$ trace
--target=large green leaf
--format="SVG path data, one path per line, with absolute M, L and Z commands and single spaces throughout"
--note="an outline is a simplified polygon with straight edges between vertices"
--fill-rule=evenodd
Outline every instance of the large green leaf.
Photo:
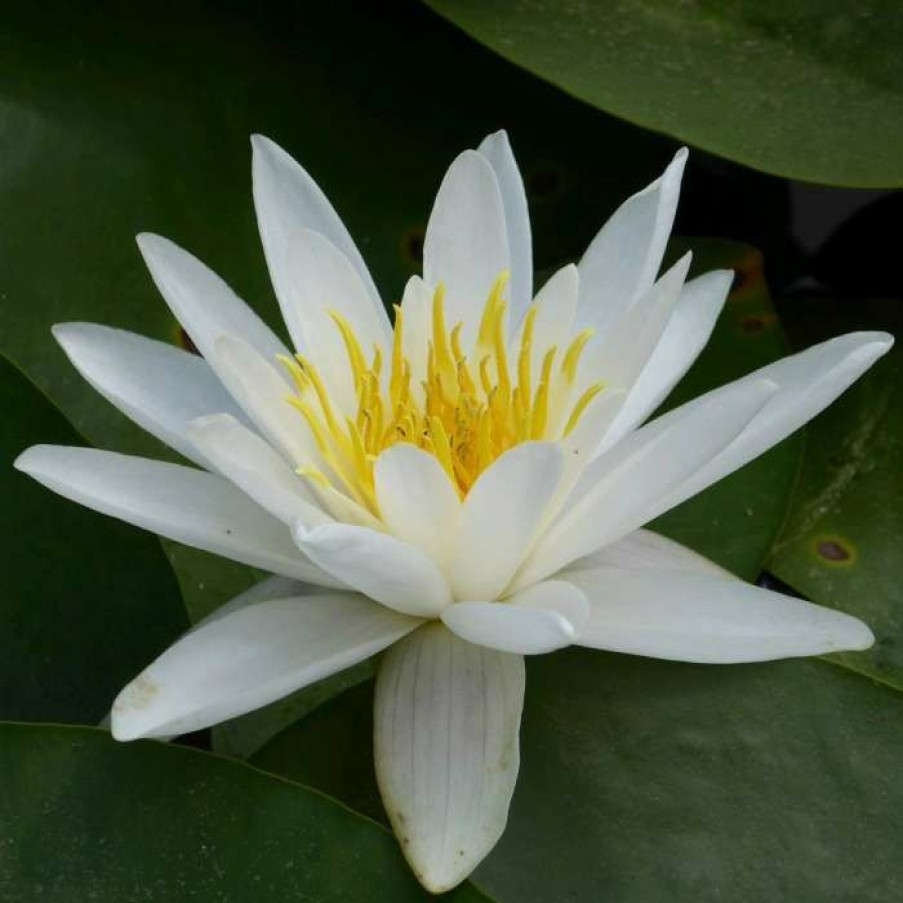
M 896 903 L 903 893 L 899 854 L 903 838 L 903 786 L 897 762 L 903 737 L 903 701 L 895 691 L 822 661 L 794 661 L 741 666 L 691 666 L 577 649 L 528 660 L 527 698 L 522 730 L 522 768 L 507 829 L 499 845 L 474 875 L 475 883 L 504 903 L 545 903 L 550 900 L 631 903 L 668 900 L 827 903 L 842 900 Z M 364 812 L 384 819 L 373 778 L 371 729 L 372 683 L 337 698 L 269 744 L 253 761 L 261 766 L 323 789 Z
M 681 5 L 668 0 L 551 4 L 544 0 L 427 0 L 428 4 L 501 55 L 589 103 L 645 127 L 661 131 L 719 155 L 782 176 L 847 186 L 903 186 L 903 58 L 898 51 L 903 41 L 903 16 L 896 0 L 872 0 L 852 5 L 841 0 L 702 2 Z
M 745 579 L 755 579 L 784 517 L 788 496 L 797 470 L 802 437 L 794 436 L 732 475 L 655 521 L 651 527 L 693 548 Z M 773 308 L 764 276 L 761 256 L 755 249 L 731 242 L 699 239 L 672 243 L 671 257 L 684 252 L 688 247 L 694 250 L 694 273 L 725 267 L 736 271 L 735 284 L 710 341 L 693 368 L 666 402 L 670 408 L 778 359 L 788 353 L 788 345 Z
M 0 306 L 0 349 L 10 353 L 93 444 L 157 456 L 163 450 L 98 398 L 73 371 L 48 334 L 52 323 L 68 320 L 96 320 L 174 342 L 179 332 L 145 271 L 132 239 L 141 229 L 163 233 L 196 253 L 217 270 L 271 323 L 279 321 L 254 223 L 251 198 L 249 133 L 267 133 L 299 158 L 329 193 L 359 243 L 388 301 L 399 298 L 406 275 L 418 268 L 423 229 L 442 172 L 456 154 L 499 127 L 508 127 L 528 179 L 540 267 L 576 255 L 620 199 L 653 177 L 673 151 L 669 142 L 598 114 L 494 57 L 416 3 L 385 5 L 297 4 L 186 2 L 174 10 L 157 5 L 104 2 L 87 5 L 51 0 L 38 4 L 16 4 L 6 10 L 0 41 L 0 138 L 5 149 L 0 188 L 5 226 L 0 232 L 3 302 Z M 173 559 L 189 609 L 200 614 L 244 588 L 253 577 L 239 567 L 217 572 L 204 557 L 182 552 Z
M 903 689 L 903 560 L 901 545 L 903 526 L 903 355 L 898 347 L 882 360 L 843 397 L 809 425 L 799 478 L 792 496 L 790 513 L 766 567 L 801 593 L 816 601 L 856 614 L 872 626 L 878 640 L 868 655 L 838 655 L 840 662 Z M 797 299 L 783 305 L 787 321 L 809 341 L 827 332 L 838 332 L 858 326 L 891 328 L 899 333 L 903 322 L 903 307 L 900 302 L 857 301 L 845 305 L 835 301 Z
M 34 443 L 84 444 L 81 438 L 56 409 L 6 358 L 0 358 L 0 407 L 4 412 L 4 428 L 0 434 L 0 494 L 3 500 L 0 540 L 4 555 L 4 576 L 0 598 L 0 717 L 21 720 L 98 721 L 105 715 L 117 691 L 187 626 L 178 586 L 156 539 L 55 496 L 10 465 L 18 453 Z
M 412 877 L 389 833 L 317 793 L 217 756 L 153 742 L 119 745 L 97 729 L 7 725 L 0 727 L 0 825 L 0 899 L 24 903 L 83 903 L 88 900 L 175 903 L 222 900 L 237 903 L 268 901 L 399 903 L 432 899 Z M 487 898 L 466 884 L 447 898 L 462 903 L 479 903 Z

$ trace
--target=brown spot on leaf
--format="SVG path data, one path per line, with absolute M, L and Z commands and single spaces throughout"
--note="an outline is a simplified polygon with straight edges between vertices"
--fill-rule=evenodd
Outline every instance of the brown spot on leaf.
M 848 567 L 855 563 L 857 556 L 856 550 L 850 541 L 842 537 L 834 535 L 817 537 L 812 545 L 816 555 L 822 563 L 832 566 Z

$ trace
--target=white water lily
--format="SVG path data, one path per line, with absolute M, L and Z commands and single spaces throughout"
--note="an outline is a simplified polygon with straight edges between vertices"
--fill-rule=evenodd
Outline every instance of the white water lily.
M 375 708 L 375 766 L 386 810 L 419 881 L 434 892 L 454 887 L 488 854 L 504 828 L 519 766 L 518 733 L 524 693 L 524 656 L 574 645 L 691 662 L 744 662 L 866 648 L 874 641 L 869 628 L 853 617 L 746 584 L 689 550 L 640 527 L 756 457 L 821 411 L 892 345 L 891 336 L 874 332 L 849 334 L 789 357 L 643 424 L 691 365 L 708 338 L 732 282 L 726 270 L 687 280 L 689 255 L 658 276 L 678 197 L 685 152 L 680 152 L 659 179 L 623 203 L 577 264 L 560 269 L 533 299 L 531 235 L 523 184 L 504 132 L 457 157 L 441 184 L 425 237 L 423 277 L 409 280 L 392 324 L 359 251 L 318 186 L 296 162 L 266 138 L 254 138 L 253 193 L 267 262 L 295 354 L 221 280 L 190 255 L 160 236 L 139 235 L 140 248 L 161 294 L 204 357 L 102 325 L 59 325 L 53 332 L 78 370 L 107 400 L 202 469 L 89 449 L 37 446 L 23 453 L 16 466 L 63 496 L 161 535 L 271 572 L 274 576 L 220 609 L 173 645 L 122 691 L 112 709 L 112 731 L 119 740 L 178 735 L 240 715 L 387 649 L 379 664 Z

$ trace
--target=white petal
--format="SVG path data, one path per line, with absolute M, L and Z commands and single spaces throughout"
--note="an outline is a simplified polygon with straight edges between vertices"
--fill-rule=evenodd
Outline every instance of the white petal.
M 333 521 L 313 502 L 305 483 L 265 441 L 228 415 L 216 414 L 196 419 L 188 425 L 188 433 L 191 439 L 220 472 L 268 512 L 288 525 L 300 518 L 309 528 Z
M 137 243 L 156 285 L 173 313 L 204 357 L 212 362 L 214 343 L 219 336 L 226 334 L 240 337 L 266 359 L 275 360 L 277 356 L 287 354 L 284 344 L 248 305 L 237 296 L 223 281 L 196 258 L 163 237 L 147 233 L 137 235 Z
M 709 393 L 693 404 L 714 398 L 720 393 L 732 392 L 765 378 L 778 386 L 778 390 L 737 438 L 720 454 L 674 489 L 667 499 L 667 508 L 677 505 L 760 455 L 821 412 L 892 347 L 894 337 L 882 332 L 859 332 L 840 336 L 767 366 L 742 379 Z
M 424 401 L 422 383 L 426 378 L 428 365 L 429 347 L 432 331 L 432 309 L 433 291 L 420 277 L 414 276 L 407 281 L 404 291 L 401 306 L 403 318 L 402 341 L 402 351 L 411 368 L 411 390 L 415 399 L 422 405 Z
M 562 451 L 558 444 L 530 442 L 517 445 L 501 456 L 478 478 L 466 497 L 462 506 L 457 535 L 452 550 L 450 570 L 451 581 L 457 599 L 494 600 L 501 594 L 535 541 L 547 506 L 555 494 L 563 470 Z
M 627 311 L 638 297 L 652 285 L 660 266 L 676 210 L 683 170 L 687 154 L 686 149 L 681 149 L 660 178 L 627 200 L 613 215 L 591 243 L 580 262 L 580 300 L 578 310 L 578 323 L 581 328 L 591 326 L 601 335 Z
M 331 515 L 333 519 L 342 523 L 352 524 L 380 532 L 385 532 L 386 528 L 370 511 L 331 484 L 328 480 L 324 480 L 319 476 L 309 473 L 302 472 L 301 474 L 312 496 L 317 499 L 320 508 Z
M 639 529 L 615 542 L 600 549 L 588 556 L 577 560 L 560 573 L 561 578 L 566 580 L 573 571 L 601 568 L 661 568 L 669 570 L 686 570 L 729 577 L 730 573 L 713 562 L 685 546 L 652 531 L 644 529 Z
M 490 851 L 504 830 L 519 767 L 519 730 L 525 684 L 523 657 L 482 648 L 458 639 L 441 625 L 427 625 L 393 647 L 382 660 L 376 681 L 374 745 L 377 778 L 385 808 L 406 857 L 421 883 L 435 894 L 452 888 L 465 879 Z
M 511 269 L 510 295 L 513 319 L 516 323 L 531 301 L 533 272 L 531 229 L 526 195 L 522 178 L 505 131 L 501 130 L 488 136 L 479 146 L 478 150 L 489 162 L 496 176 L 501 193 L 505 217 Z
M 357 400 L 354 378 L 340 331 L 331 315 L 333 311 L 346 319 L 352 328 L 365 355 L 371 356 L 375 346 L 385 352 L 391 344 L 391 331 L 385 311 L 376 309 L 359 275 L 349 260 L 320 233 L 308 229 L 299 231 L 291 236 L 289 255 L 282 265 L 281 274 L 287 296 L 283 301 L 283 313 L 295 346 L 307 356 L 321 373 L 334 401 L 350 416 L 355 415 Z
M 383 523 L 394 536 L 422 549 L 438 566 L 442 567 L 448 555 L 457 525 L 460 507 L 457 491 L 445 471 L 434 456 L 410 444 L 398 443 L 385 451 L 375 460 L 374 473 L 377 502 Z
M 511 270 L 504 206 L 497 179 L 488 161 L 479 153 L 470 149 L 457 157 L 443 179 L 428 223 L 424 244 L 424 281 L 431 286 L 446 285 L 446 316 L 449 327 L 463 322 L 462 336 L 463 348 L 468 349 L 474 342 L 483 308 L 493 283 L 502 271 Z
M 288 399 L 293 393 L 285 384 L 276 365 L 266 360 L 249 344 L 238 338 L 222 335 L 215 344 L 212 359 L 221 378 L 231 394 L 271 444 L 293 465 L 319 469 L 320 457 L 315 440 L 303 416 L 289 404 Z
M 442 613 L 442 620 L 448 628 L 464 640 L 499 651 L 523 654 L 547 653 L 567 646 L 573 643 L 589 614 L 589 606 L 583 593 L 573 585 L 562 581 L 550 581 L 537 584 L 500 602 L 480 601 L 462 601 L 451 606 Z
M 659 658 L 702 663 L 725 663 L 759 661 L 868 648 L 875 639 L 866 625 L 849 615 L 746 584 L 732 577 L 683 570 L 602 568 L 577 572 L 568 576 L 586 593 L 592 610 L 578 640 L 581 645 Z
M 343 582 L 384 605 L 403 613 L 421 617 L 436 617 L 451 601 L 451 592 L 443 574 L 427 555 L 416 547 L 388 535 L 362 527 L 338 523 L 307 530 L 300 524 L 295 524 L 294 533 L 296 543 L 314 562 Z
M 545 283 L 533 302 L 537 309 L 536 319 L 534 325 L 534 347 L 531 363 L 531 374 L 533 385 L 537 384 L 541 371 L 544 355 L 549 348 L 556 346 L 561 350 L 565 349 L 573 337 L 573 326 L 579 289 L 579 278 L 577 266 L 570 264 L 556 271 Z M 511 343 L 512 355 L 516 355 L 520 349 L 523 327 L 522 323 Z
M 259 582 L 212 611 L 191 627 L 191 631 L 196 630 L 228 614 L 261 602 L 313 595 L 324 595 L 331 592 L 340 593 L 344 591 L 305 583 L 282 576 L 272 576 Z
M 385 316 L 380 298 L 369 272 L 356 246 L 340 218 L 318 185 L 292 157 L 270 140 L 255 134 L 252 138 L 253 158 L 253 191 L 259 229 L 275 291 L 288 322 L 294 305 L 290 267 L 296 236 L 301 230 L 310 229 L 320 233 L 351 262 L 366 290 L 375 313 Z
M 599 381 L 608 386 L 629 389 L 650 358 L 663 333 L 680 296 L 693 255 L 688 252 L 648 289 L 612 328 L 603 340 L 592 340 L 592 351 L 588 349 L 581 369 L 586 373 L 583 381 L 586 385 Z M 587 356 L 594 352 L 594 357 Z
M 92 387 L 140 426 L 186 457 L 205 467 L 210 463 L 185 435 L 185 424 L 196 417 L 215 412 L 225 412 L 244 419 L 238 407 L 204 359 L 167 344 L 121 330 L 88 323 L 66 323 L 53 326 L 53 333 L 71 361 Z
M 289 530 L 222 477 L 178 465 L 87 448 L 38 445 L 24 451 L 15 462 L 15 466 L 55 492 L 85 506 L 176 541 L 262 569 L 308 582 L 331 586 L 343 585 L 305 559 L 293 544 Z
M 556 572 L 568 563 L 620 538 L 667 509 L 668 494 L 734 440 L 775 390 L 772 384 L 760 382 L 747 385 L 699 405 L 692 403 L 667 414 L 634 433 L 592 463 L 580 477 L 561 516 L 544 535 L 516 579 L 515 587 L 526 586 Z
M 733 276 L 731 271 L 721 270 L 707 273 L 692 280 L 684 286 L 675 308 L 652 354 L 628 395 L 621 411 L 604 438 L 602 448 L 608 448 L 641 423 L 660 405 L 694 362 L 707 343 L 729 292 Z
M 258 708 L 365 659 L 388 646 L 416 627 L 419 621 L 398 614 L 353 594 L 329 594 L 260 602 L 218 617 L 185 635 L 136 678 L 118 695 L 112 710 L 112 734 L 119 740 L 176 735 L 207 727 Z

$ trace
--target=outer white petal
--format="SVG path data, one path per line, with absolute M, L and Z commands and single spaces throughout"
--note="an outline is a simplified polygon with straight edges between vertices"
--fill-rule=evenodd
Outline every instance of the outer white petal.
M 185 635 L 136 678 L 118 695 L 112 710 L 112 734 L 119 740 L 176 735 L 207 727 L 255 709 L 374 655 L 416 627 L 419 621 L 397 614 L 354 594 L 333 593 L 260 602 L 219 616 Z
M 494 600 L 502 593 L 529 551 L 543 522 L 546 507 L 554 496 L 563 472 L 562 452 L 559 444 L 529 442 L 517 445 L 501 456 L 477 479 L 462 505 L 458 529 L 450 560 L 450 579 L 457 599 Z
M 522 178 L 505 131 L 501 130 L 487 136 L 477 150 L 488 160 L 494 171 L 500 188 L 505 216 L 511 264 L 510 296 L 512 307 L 512 318 L 516 323 L 531 301 L 533 273 L 531 229 L 526 195 Z
M 572 561 L 620 538 L 667 509 L 671 492 L 734 440 L 775 391 L 773 384 L 761 382 L 743 386 L 700 405 L 692 403 L 663 416 L 630 436 L 591 464 L 580 477 L 561 516 L 544 535 L 515 580 L 514 587 L 527 586 L 555 572 Z
M 227 414 L 215 414 L 196 419 L 189 424 L 187 431 L 191 439 L 207 458 L 213 462 L 218 470 L 251 498 L 275 517 L 289 525 L 300 518 L 309 528 L 333 521 L 314 502 L 305 483 L 264 440 Z
M 53 333 L 71 361 L 92 387 L 140 426 L 186 457 L 207 468 L 209 462 L 185 435 L 185 424 L 196 417 L 215 412 L 226 412 L 245 419 L 239 409 L 205 360 L 175 347 L 125 331 L 88 323 L 67 323 L 54 326 Z
M 362 527 L 338 523 L 308 530 L 298 523 L 294 527 L 295 541 L 311 560 L 343 582 L 384 605 L 403 613 L 421 617 L 436 617 L 451 601 L 451 593 L 447 580 L 429 557 L 418 548 L 388 535 Z
M 463 348 L 469 348 L 475 339 L 481 313 L 493 283 L 502 271 L 511 269 L 504 207 L 498 181 L 490 164 L 482 154 L 469 149 L 453 161 L 440 186 L 428 224 L 424 244 L 424 281 L 431 286 L 446 285 L 446 316 L 449 326 L 462 323 Z
M 457 525 L 461 506 L 457 492 L 445 471 L 434 456 L 412 445 L 399 443 L 386 450 L 377 458 L 374 468 L 376 496 L 382 520 L 385 526 L 393 535 L 421 549 L 441 567 L 447 558 Z
M 578 310 L 578 324 L 581 328 L 592 325 L 601 335 L 627 311 L 638 297 L 652 285 L 660 266 L 677 207 L 680 185 L 687 154 L 686 149 L 681 149 L 660 178 L 630 198 L 615 212 L 590 245 L 580 262 L 580 300 Z
M 273 360 L 280 354 L 288 354 L 285 346 L 253 310 L 230 289 L 228 285 L 196 258 L 165 238 L 148 233 L 137 235 L 137 243 L 156 285 L 170 308 L 203 356 L 212 362 L 213 347 L 217 338 L 224 334 L 239 336 L 266 359 Z
M 733 276 L 731 271 L 721 270 L 709 272 L 690 281 L 684 286 L 675 308 L 652 354 L 628 395 L 621 411 L 604 438 L 602 449 L 608 448 L 641 423 L 660 405 L 694 362 L 707 343 L 729 292 Z
M 289 254 L 279 272 L 289 298 L 283 300 L 283 312 L 295 346 L 309 357 L 322 375 L 334 400 L 349 415 L 355 415 L 357 401 L 353 373 L 349 365 L 345 344 L 331 312 L 339 314 L 350 323 L 365 355 L 371 355 L 375 345 L 385 351 L 391 344 L 391 331 L 385 311 L 375 308 L 364 284 L 351 262 L 320 233 L 305 228 L 292 235 Z
M 266 438 L 292 465 L 318 468 L 320 459 L 315 440 L 302 416 L 287 401 L 294 391 L 286 386 L 275 363 L 264 359 L 254 347 L 238 338 L 222 335 L 215 344 L 212 360 L 228 390 Z
M 729 576 L 660 568 L 638 569 L 602 568 L 571 573 L 568 578 L 582 588 L 590 601 L 591 613 L 577 641 L 581 645 L 659 658 L 702 663 L 724 663 L 758 661 L 868 648 L 875 639 L 867 626 L 849 615 L 746 584 Z
M 569 575 L 575 571 L 602 568 L 662 568 L 668 570 L 684 570 L 722 576 L 731 576 L 729 572 L 705 557 L 687 547 L 650 530 L 639 529 L 617 541 L 600 549 L 588 556 L 577 560 L 560 573 L 561 578 L 567 580 Z
M 305 583 L 278 575 L 264 579 L 212 611 L 192 626 L 191 630 L 197 630 L 213 621 L 239 610 L 263 602 L 312 595 L 324 595 L 331 592 L 341 593 L 345 591 Z
M 285 313 L 293 308 L 290 264 L 297 234 L 304 229 L 310 229 L 320 233 L 349 260 L 357 272 L 370 298 L 374 311 L 385 316 L 380 298 L 369 272 L 356 246 L 340 218 L 318 185 L 292 157 L 270 140 L 255 134 L 252 138 L 253 158 L 252 168 L 254 200 L 261 237 L 275 291 Z
M 572 644 L 589 615 L 589 607 L 583 592 L 567 582 L 556 580 L 537 584 L 500 602 L 480 601 L 462 601 L 451 606 L 442 613 L 442 620 L 449 629 L 466 641 L 501 651 L 525 654 L 534 654 L 550 652 Z
M 22 453 L 14 465 L 60 495 L 85 506 L 182 543 L 256 567 L 307 582 L 341 587 L 342 583 L 305 559 L 293 544 L 289 530 L 224 478 L 183 466 L 87 448 L 36 445 Z
M 857 332 L 838 337 L 765 367 L 744 378 L 707 394 L 692 404 L 706 402 L 722 393 L 733 392 L 764 378 L 779 386 L 777 392 L 735 440 L 719 455 L 673 490 L 667 501 L 668 509 L 698 493 L 769 449 L 822 411 L 892 347 L 893 337 L 883 332 Z
M 376 773 L 385 808 L 408 862 L 424 887 L 436 893 L 450 889 L 465 879 L 489 852 L 503 833 L 519 767 L 519 727 L 524 698 L 524 668 L 523 657 L 482 648 L 458 639 L 440 624 L 426 625 L 393 647 L 381 663 L 376 682 L 374 742 Z

